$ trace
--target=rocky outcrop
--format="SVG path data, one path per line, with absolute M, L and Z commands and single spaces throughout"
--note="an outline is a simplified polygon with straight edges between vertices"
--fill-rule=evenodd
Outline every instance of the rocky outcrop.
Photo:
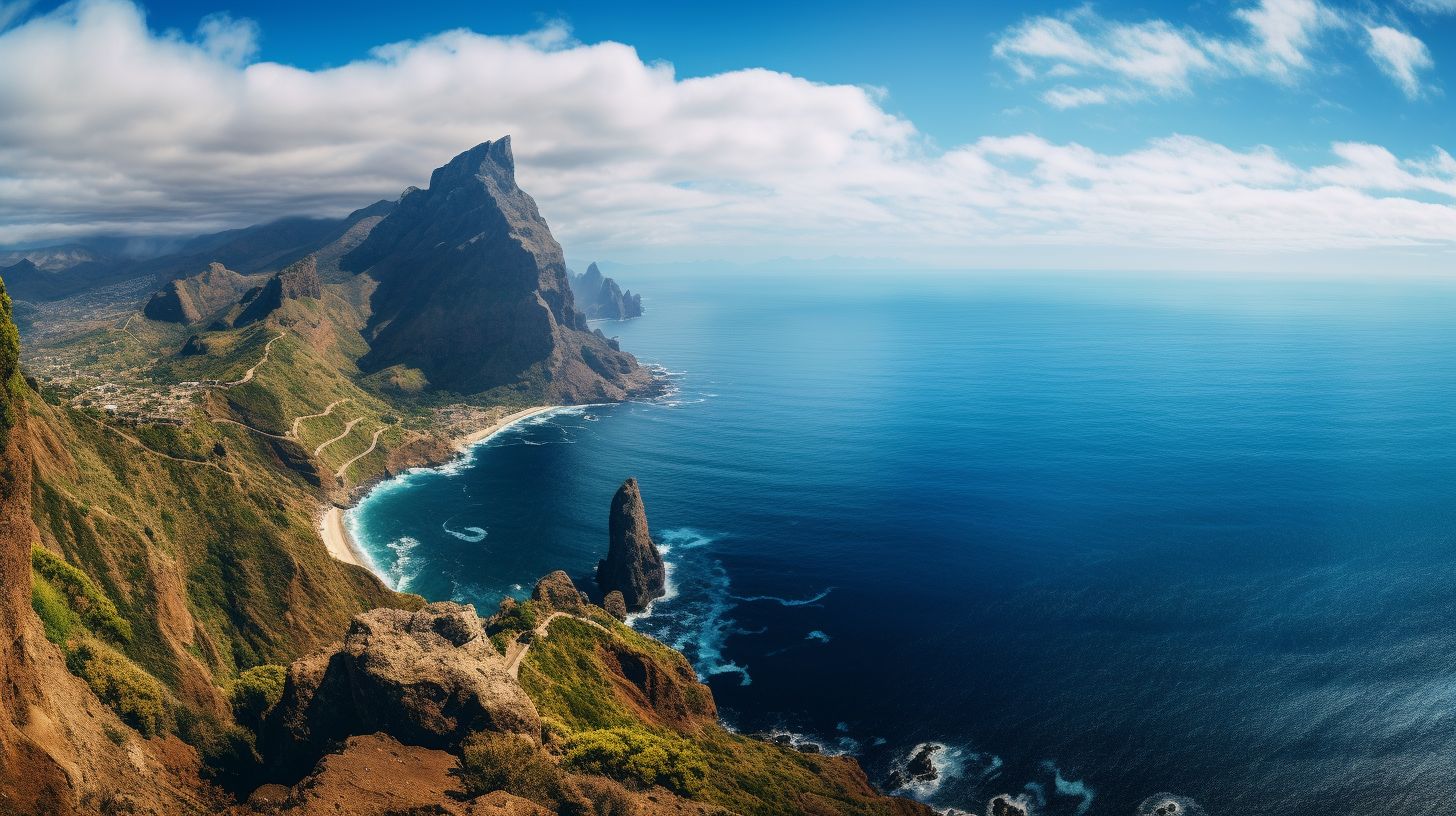
M 608 613 L 618 620 L 625 621 L 627 617 L 628 611 L 624 597 L 621 591 L 617 590 L 613 590 L 605 594 L 602 606 Z
M 915 747 L 903 766 L 892 769 L 885 786 L 891 790 L 898 790 L 915 783 L 935 781 L 940 775 L 934 763 L 934 756 L 945 749 L 944 745 L 937 743 L 922 743 Z
M 988 816 L 1028 816 L 1031 808 L 1023 796 L 1013 797 L 1003 794 L 997 796 L 990 801 L 987 811 Z
M 275 773 L 284 777 L 305 771 L 327 746 L 353 735 L 381 732 L 405 744 L 441 749 L 456 748 L 467 735 L 477 731 L 512 732 L 539 738 L 541 722 L 533 703 L 507 671 L 504 659 L 492 646 L 473 607 L 450 603 L 433 603 L 417 611 L 382 608 L 355 616 L 341 647 L 325 649 L 291 664 L 281 700 L 267 720 L 261 745 Z
M 288 300 L 307 298 L 320 299 L 323 293 L 315 255 L 310 255 L 289 266 L 272 277 L 258 290 L 245 297 L 244 309 L 233 322 L 234 327 L 245 326 L 263 319 L 278 309 Z
M 154 294 L 143 309 L 144 316 L 153 320 L 191 325 L 233 305 L 258 282 L 256 278 L 245 276 L 224 267 L 221 263 L 213 262 L 201 273 L 171 281 L 160 291 Z
M 589 331 L 574 304 L 561 250 L 531 198 L 516 185 L 510 141 L 508 137 L 473 148 L 432 173 L 429 189 L 409 191 L 363 242 L 339 261 L 343 270 L 368 275 L 379 283 L 370 297 L 371 318 L 364 332 L 371 349 L 359 362 L 364 371 L 375 372 L 399 365 L 421 371 L 432 387 L 463 393 L 477 393 L 508 386 L 559 402 L 613 401 L 651 389 L 652 378 L 631 356 L 613 348 L 600 336 Z
M 585 614 L 589 600 L 577 589 L 567 573 L 557 570 L 540 579 L 533 589 L 532 599 L 550 611 L 556 611 L 579 615 Z
M 603 276 L 594 261 L 584 273 L 570 275 L 570 281 L 578 309 L 588 318 L 626 319 L 642 316 L 641 297 L 628 290 L 624 293 L 614 279 Z
M 609 548 L 607 557 L 597 564 L 596 580 L 603 593 L 620 592 L 628 611 L 642 611 L 649 602 L 665 593 L 665 566 L 660 553 L 651 538 L 640 488 L 635 478 L 628 478 L 613 497 L 609 519 Z

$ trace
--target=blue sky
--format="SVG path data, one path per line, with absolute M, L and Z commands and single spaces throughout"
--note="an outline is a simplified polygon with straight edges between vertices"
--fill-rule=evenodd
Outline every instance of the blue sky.
M 1237 2 L 932 4 L 739 2 L 731 4 L 475 3 L 184 3 L 90 0 L 69 4 L 0 0 L 0 103 L 13 113 L 0 123 L 0 192 L 0 245 L 100 232 L 170 233 L 246 223 L 284 212 L 337 212 L 424 180 L 430 168 L 478 141 L 513 132 L 522 177 L 571 251 L 647 260 L 849 256 L 953 264 L 1153 266 L 1206 263 L 1225 266 L 1318 266 L 1332 260 L 1445 268 L 1456 233 L 1456 179 L 1450 94 L 1456 94 L 1456 0 L 1241 0 Z

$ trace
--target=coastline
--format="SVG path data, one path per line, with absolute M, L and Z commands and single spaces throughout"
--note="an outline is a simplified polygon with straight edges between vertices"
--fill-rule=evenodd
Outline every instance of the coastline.
M 318 527 L 319 535 L 331 557 L 339 561 L 364 568 L 383 580 L 369 558 L 349 532 L 344 520 L 344 511 L 349 508 L 336 505 L 327 505 L 319 521 Z M 457 439 L 453 447 L 457 453 L 464 453 L 477 444 L 485 441 L 518 422 L 566 406 L 556 405 L 530 407 L 513 412 L 504 416 L 487 426 Z
M 515 423 L 528 418 L 564 407 L 560 405 L 550 405 L 546 406 L 536 406 L 524 409 L 508 414 L 485 428 L 471 433 L 459 439 L 455 444 L 456 451 L 463 452 L 475 444 L 484 441 Z

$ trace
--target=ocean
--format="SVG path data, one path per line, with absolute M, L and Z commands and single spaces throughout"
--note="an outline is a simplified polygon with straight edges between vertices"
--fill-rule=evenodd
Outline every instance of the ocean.
M 686 267 L 673 273 L 617 271 L 621 284 L 646 293 L 643 319 L 597 324 L 669 380 L 672 392 L 657 401 L 567 409 L 515 425 L 443 469 L 416 471 L 377 487 L 348 517 L 352 531 L 391 585 L 432 598 L 475 603 L 487 615 L 505 594 L 524 598 L 537 577 L 560 567 L 584 583 L 606 548 L 609 499 L 626 476 L 639 478 L 652 528 L 669 561 L 671 594 L 633 624 L 685 652 L 717 696 L 725 721 L 743 731 L 775 730 L 858 756 L 880 784 L 920 745 L 936 743 L 939 777 L 905 791 L 937 806 L 981 812 L 995 793 L 1019 794 L 1046 816 L 1132 815 L 1147 796 L 1171 791 L 1218 815 L 1453 814 L 1456 803 L 1456 286 L 1437 282 L 970 273 L 698 274 Z

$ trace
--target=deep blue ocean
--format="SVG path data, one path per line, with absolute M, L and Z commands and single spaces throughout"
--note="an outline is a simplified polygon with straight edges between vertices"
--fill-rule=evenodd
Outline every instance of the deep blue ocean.
M 654 535 L 666 547 L 673 593 L 634 625 L 685 651 L 714 690 L 727 722 L 744 731 L 779 729 L 858 756 L 879 782 L 920 743 L 940 743 L 941 779 L 910 791 L 936 805 L 980 812 L 994 793 L 1023 794 L 1042 814 L 1131 816 L 1145 797 L 1165 790 L 1192 798 L 1214 816 L 1311 816 L 1456 814 L 1456 284 L 979 274 L 715 275 L 685 269 L 674 275 L 617 270 L 621 284 L 645 292 L 646 317 L 600 327 L 668 376 L 673 393 L 655 402 L 574 409 L 517 425 L 444 470 L 415 472 L 378 488 L 349 519 L 387 581 L 428 598 L 473 602 L 488 614 L 504 594 L 523 597 L 540 574 L 561 567 L 584 582 L 606 549 L 609 500 L 625 476 L 639 477 Z

